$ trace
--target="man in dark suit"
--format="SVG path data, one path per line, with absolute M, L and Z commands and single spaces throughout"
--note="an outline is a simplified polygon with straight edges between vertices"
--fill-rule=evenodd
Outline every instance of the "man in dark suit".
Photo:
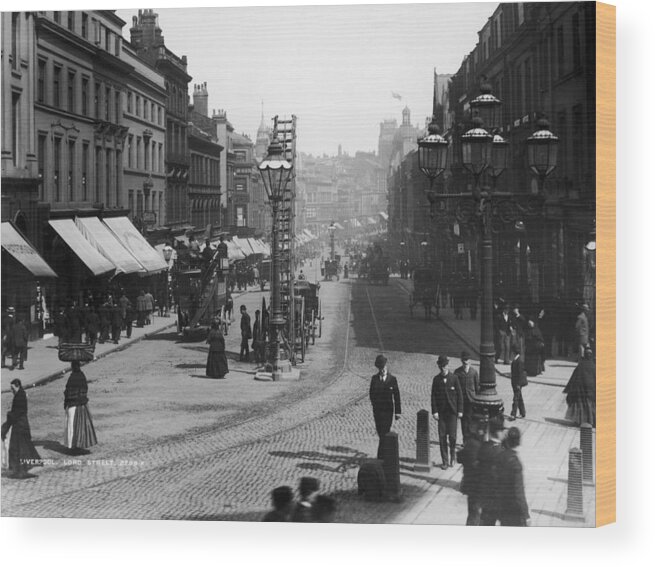
M 461 421 L 462 437 L 464 443 L 471 433 L 471 424 L 473 413 L 473 403 L 475 399 L 475 395 L 479 392 L 479 376 L 477 371 L 470 365 L 470 354 L 466 351 L 462 351 L 461 356 L 462 366 L 454 370 L 457 377 L 463 394 L 463 413 Z
M 499 352 L 496 352 L 496 359 L 502 358 L 502 363 L 508 365 L 510 362 L 510 350 L 512 333 L 511 330 L 511 323 L 508 304 L 504 304 L 501 311 L 496 319 L 496 323 L 497 341 L 499 345 Z
M 376 430 L 380 439 L 390 431 L 394 418 L 397 420 L 401 417 L 401 402 L 397 380 L 394 376 L 389 373 L 387 367 L 387 358 L 381 354 L 376 357 L 375 365 L 379 372 L 372 376 L 369 391 L 369 395 L 372 406 Z
M 500 513 L 498 464 L 500 454 L 503 450 L 501 437 L 504 426 L 502 414 L 495 419 L 489 419 L 489 439 L 482 443 L 477 454 L 478 468 L 477 472 L 479 504 L 481 509 L 480 526 L 495 526 L 499 518 Z
M 519 459 L 516 449 L 520 444 L 521 435 L 519 428 L 511 427 L 508 431 L 503 444 L 503 449 L 498 456 L 497 464 L 499 481 L 498 486 L 499 518 L 502 526 L 526 527 L 530 525 L 529 510 L 526 499 L 523 478 L 522 465 Z
M 515 421 L 518 409 L 521 418 L 525 418 L 526 412 L 522 394 L 522 388 L 528 384 L 527 377 L 522 357 L 520 353 L 520 349 L 519 345 L 515 345 L 513 352 L 513 359 L 511 365 L 511 381 L 513 392 L 513 400 L 510 420 Z
M 450 373 L 448 368 L 449 360 L 447 356 L 439 355 L 437 364 L 440 370 L 439 374 L 434 377 L 432 386 L 431 399 L 431 405 L 433 418 L 438 421 L 438 431 L 442 463 L 441 468 L 444 470 L 455 465 L 456 456 L 455 452 L 457 439 L 457 417 L 461 418 L 463 414 L 463 394 L 458 379 L 454 374 Z M 450 458 L 448 449 L 450 446 Z
M 18 364 L 18 369 L 24 369 L 24 362 L 27 356 L 28 340 L 29 334 L 25 323 L 23 317 L 18 317 L 17 321 L 13 326 L 11 331 L 12 335 L 11 342 L 13 346 L 12 361 L 12 365 L 9 370 L 13 370 Z
M 240 361 L 249 361 L 249 344 L 248 342 L 252 337 L 251 320 L 245 305 L 241 305 L 240 309 L 241 315 L 240 328 L 242 337 L 240 351 Z

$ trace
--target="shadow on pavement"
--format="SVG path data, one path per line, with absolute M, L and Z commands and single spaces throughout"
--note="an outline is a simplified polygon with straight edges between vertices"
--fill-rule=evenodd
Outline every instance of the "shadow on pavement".
M 33 440 L 34 446 L 40 446 L 47 450 L 48 450 L 65 455 L 70 455 L 70 449 L 57 441 L 49 440 Z
M 300 451 L 296 452 L 282 451 L 273 451 L 269 452 L 270 455 L 282 458 L 295 459 L 306 461 L 295 465 L 299 468 L 305 470 L 319 470 L 329 472 L 342 473 L 349 469 L 356 468 L 360 465 L 364 458 L 368 458 L 368 454 L 348 448 L 341 447 L 342 452 L 348 452 L 348 455 L 333 454 L 314 451 Z
M 576 424 L 570 421 L 563 419 L 557 418 L 545 417 L 544 420 L 545 422 L 550 423 L 557 425 L 563 426 L 568 428 L 577 429 L 578 427 Z

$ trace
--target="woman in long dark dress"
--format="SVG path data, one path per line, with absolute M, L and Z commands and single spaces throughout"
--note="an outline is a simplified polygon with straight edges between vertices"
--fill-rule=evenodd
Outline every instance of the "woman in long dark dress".
M 97 444 L 97 439 L 91 416 L 87 406 L 88 400 L 88 387 L 86 378 L 80 367 L 80 361 L 71 361 L 72 371 L 66 384 L 64 395 L 64 407 L 66 415 L 65 444 L 72 452 L 79 452 Z
M 212 321 L 211 328 L 206 341 L 209 345 L 209 349 L 206 368 L 206 376 L 212 378 L 217 378 L 222 379 L 229 372 L 225 350 L 225 340 L 220 328 L 218 321 Z
M 11 433 L 8 452 L 9 470 L 10 476 L 14 478 L 28 478 L 27 472 L 31 467 L 43 465 L 41 459 L 32 442 L 30 426 L 27 415 L 27 397 L 19 379 L 13 379 L 10 384 L 14 396 L 11 411 L 7 413 L 7 418 L 1 429 L 1 436 L 3 443 L 10 429 Z
M 580 425 L 583 423 L 588 423 L 595 427 L 596 423 L 596 409 L 595 405 L 596 397 L 596 370 L 592 350 L 588 347 L 584 352 L 584 358 L 579 362 L 563 392 L 567 395 L 567 410 L 565 416 L 566 419 Z
M 525 336 L 525 368 L 528 376 L 536 376 L 540 374 L 544 371 L 544 343 L 543 336 L 540 329 L 531 318 L 528 322 L 528 327 Z

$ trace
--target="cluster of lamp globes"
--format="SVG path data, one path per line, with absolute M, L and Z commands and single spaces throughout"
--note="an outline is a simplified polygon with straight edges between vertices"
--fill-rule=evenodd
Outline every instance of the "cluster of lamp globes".
M 478 179 L 485 169 L 494 180 L 502 174 L 507 168 L 509 156 L 509 142 L 497 133 L 499 126 L 501 101 L 492 94 L 490 86 L 486 83 L 481 86 L 481 94 L 470 103 L 472 126 L 461 138 L 461 149 L 462 165 Z M 537 121 L 537 130 L 526 140 L 528 155 L 528 164 L 531 171 L 543 181 L 557 166 L 557 149 L 559 138 L 549 130 L 549 123 L 544 117 Z M 447 166 L 449 142 L 439 134 L 439 129 L 436 118 L 436 97 L 433 103 L 433 116 L 426 136 L 418 140 L 418 154 L 419 168 L 431 183 L 445 171 Z

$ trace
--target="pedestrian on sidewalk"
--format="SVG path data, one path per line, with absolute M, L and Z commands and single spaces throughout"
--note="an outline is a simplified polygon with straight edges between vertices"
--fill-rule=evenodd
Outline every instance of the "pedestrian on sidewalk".
M 265 353 L 264 355 L 265 343 L 263 338 L 262 327 L 260 317 L 260 310 L 255 310 L 255 321 L 253 324 L 253 340 L 252 345 L 255 361 L 258 364 L 262 364 L 265 360 Z
M 6 368 L 6 357 L 13 357 L 13 327 L 15 323 L 15 308 L 10 306 L 6 311 L 2 318 L 2 368 Z
M 584 359 L 580 361 L 574 370 L 569 381 L 564 389 L 566 395 L 567 409 L 565 416 L 566 419 L 578 425 L 586 423 L 596 426 L 596 368 L 593 359 L 593 353 L 591 347 L 586 347 L 584 354 Z
M 525 357 L 525 337 L 527 329 L 527 321 L 521 312 L 518 304 L 514 304 L 510 319 L 510 323 L 512 339 L 511 348 L 518 346 L 522 357 Z
M 139 294 L 136 299 L 137 323 L 137 327 L 141 328 L 146 324 L 147 305 L 148 305 L 145 292 L 144 290 L 140 290 Z
M 16 322 L 13 326 L 11 331 L 12 335 L 11 342 L 13 348 L 12 359 L 12 365 L 9 370 L 13 370 L 18 365 L 19 370 L 24 370 L 24 362 L 27 358 L 27 354 L 29 334 L 23 317 L 18 317 Z
M 71 361 L 71 373 L 66 384 L 64 394 L 64 409 L 66 414 L 65 445 L 72 454 L 81 454 L 89 447 L 97 444 L 97 439 L 91 416 L 87 406 L 88 402 L 88 386 L 86 376 L 81 370 L 79 361 Z
M 122 321 L 122 330 L 126 330 L 126 323 L 128 307 L 131 307 L 131 302 L 127 296 L 124 291 L 123 291 L 118 301 L 118 305 L 120 306 L 120 310 Z
M 442 463 L 441 468 L 444 470 L 455 465 L 456 460 L 457 426 L 457 419 L 463 417 L 463 396 L 459 381 L 455 375 L 448 370 L 449 359 L 446 355 L 439 355 L 437 363 L 440 371 L 433 379 L 431 395 L 431 406 L 433 418 L 438 421 L 438 431 Z
M 500 505 L 498 491 L 498 459 L 502 449 L 502 433 L 504 426 L 502 415 L 489 421 L 489 439 L 482 443 L 478 452 L 478 472 L 480 503 L 481 508 L 480 525 L 485 526 L 495 526 L 500 516 Z
M 509 311 L 509 306 L 506 302 L 502 307 L 502 311 L 496 319 L 496 327 L 498 335 L 498 341 L 500 348 L 496 353 L 496 363 L 500 357 L 505 365 L 510 365 L 510 353 L 512 332 Z
M 474 526 L 480 525 L 481 511 L 480 479 L 478 455 L 484 439 L 485 429 L 474 422 L 469 422 L 470 429 L 467 436 L 463 447 L 457 455 L 458 461 L 463 467 L 462 479 L 460 485 L 460 491 L 467 496 L 468 512 L 466 524 Z
M 240 349 L 240 361 L 249 362 L 249 342 L 252 338 L 251 320 L 245 305 L 241 305 L 240 308 L 241 317 L 240 326 L 242 339 Z
M 220 324 L 217 320 L 212 320 L 211 327 L 205 343 L 209 344 L 209 349 L 206 366 L 206 376 L 212 378 L 223 379 L 229 371 L 228 366 L 225 348 L 225 340 L 220 329 Z
M 314 521 L 314 502 L 318 493 L 319 487 L 319 480 L 313 477 L 301 477 L 299 485 L 299 500 L 295 506 L 291 519 L 294 522 L 304 522 L 309 523 Z
M 470 365 L 470 354 L 466 351 L 462 351 L 461 356 L 462 365 L 454 371 L 458 379 L 463 396 L 463 411 L 461 421 L 462 439 L 464 444 L 472 432 L 471 427 L 473 415 L 473 404 L 476 395 L 479 391 L 479 376 L 477 371 Z
M 262 519 L 263 522 L 286 522 L 290 521 L 292 510 L 293 512 L 293 493 L 291 487 L 287 486 L 279 486 L 271 491 L 271 497 L 273 508 L 273 510 L 269 511 Z
M 498 457 L 498 487 L 499 491 L 498 500 L 500 505 L 499 516 L 501 526 L 526 527 L 530 525 L 529 509 L 526 500 L 523 477 L 523 468 L 516 449 L 520 444 L 521 436 L 520 429 L 511 426 L 502 444 L 503 448 Z
M 7 414 L 7 418 L 1 427 L 0 436 L 4 444 L 7 434 L 11 431 L 8 453 L 9 475 L 13 478 L 21 479 L 28 478 L 28 471 L 30 467 L 42 465 L 41 459 L 32 442 L 28 414 L 27 396 L 19 379 L 15 379 L 10 382 L 11 390 L 14 396 L 11 409 Z
M 58 346 L 61 346 L 61 344 L 67 342 L 69 333 L 68 330 L 68 326 L 67 317 L 63 306 L 59 306 L 56 313 L 54 317 L 54 327 L 53 329 L 54 335 L 58 337 Z
M 379 371 L 371 377 L 369 391 L 369 397 L 371 402 L 376 431 L 380 439 L 378 451 L 378 458 L 380 458 L 381 440 L 386 434 L 390 432 L 394 417 L 397 421 L 401 416 L 401 399 L 397 379 L 388 372 L 387 359 L 384 355 L 380 354 L 375 358 L 375 366 Z
M 589 346 L 589 323 L 588 318 L 589 308 L 588 304 L 585 303 L 580 306 L 577 316 L 575 325 L 576 348 L 579 362 L 584 359 L 584 351 L 587 346 Z
M 525 371 L 524 363 L 520 351 L 519 345 L 515 345 L 513 349 L 513 359 L 511 365 L 511 381 L 513 393 L 513 399 L 510 420 L 515 420 L 517 415 L 517 409 L 522 419 L 526 416 L 525 406 L 522 394 L 522 388 L 528 385 L 527 375 Z
M 121 309 L 120 305 L 115 305 L 110 308 L 111 326 L 111 330 L 112 340 L 114 344 L 118 344 L 120 339 L 121 329 L 123 325 L 124 321 L 124 317 L 122 316 Z
M 155 303 L 154 298 L 149 289 L 145 294 L 146 309 L 145 318 L 145 324 L 148 325 L 152 324 L 152 321 L 154 317 L 154 313 Z
M 527 324 L 528 324 L 525 339 L 525 368 L 528 376 L 536 376 L 540 374 L 544 371 L 544 361 L 543 363 L 545 345 L 543 336 L 540 329 L 535 323 L 534 319 L 528 319 Z
M 316 523 L 330 523 L 334 522 L 336 511 L 336 501 L 331 497 L 326 495 L 320 494 L 315 498 L 314 506 L 313 521 Z

